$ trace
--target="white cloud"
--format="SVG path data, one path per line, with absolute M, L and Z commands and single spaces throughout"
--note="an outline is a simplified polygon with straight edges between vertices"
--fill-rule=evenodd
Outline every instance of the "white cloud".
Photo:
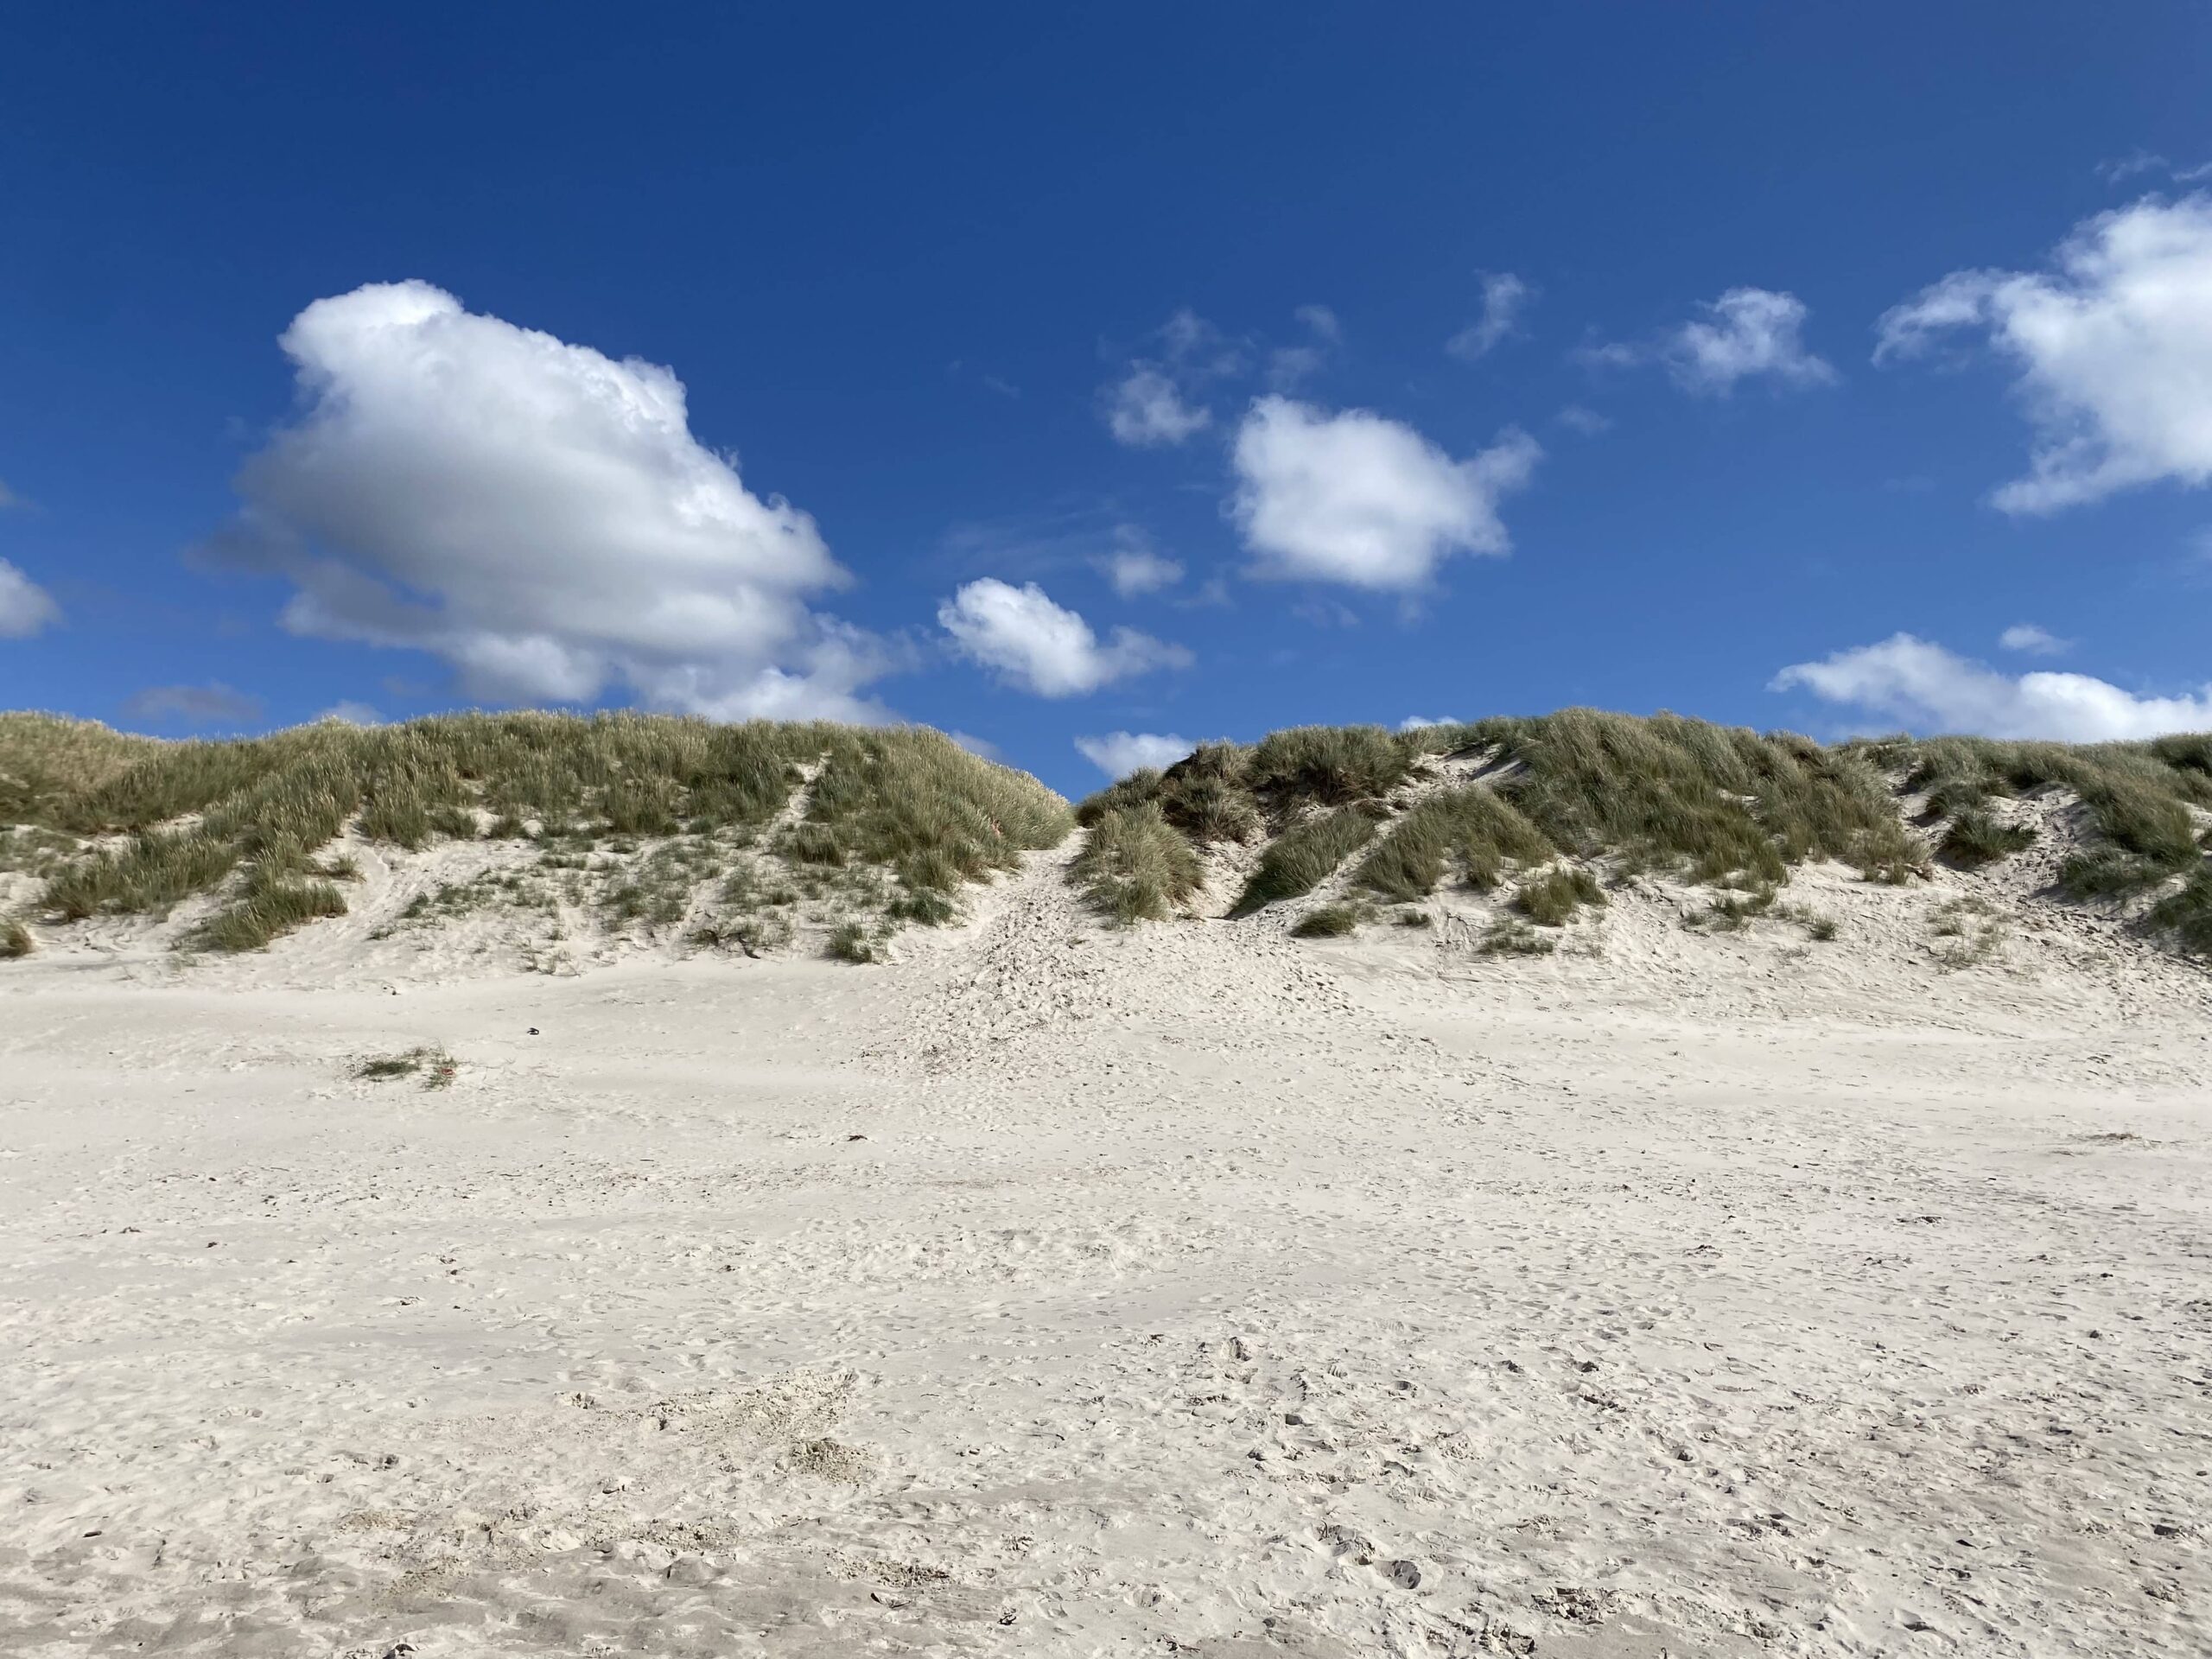
M 1663 333 L 1649 344 L 1588 341 L 1570 353 L 1573 359 L 1593 370 L 1630 368 L 1655 361 L 1664 365 L 1679 386 L 1694 394 L 1727 397 L 1742 380 L 1762 378 L 1799 386 L 1828 384 L 1838 378 L 1832 365 L 1806 348 L 1802 335 L 1808 308 L 1792 294 L 1745 286 L 1726 290 L 1717 300 L 1700 305 L 1702 316 Z
M 1310 304 L 1297 308 L 1294 313 L 1296 319 L 1306 327 L 1319 339 L 1327 343 L 1334 344 L 1341 339 L 1341 324 L 1331 308 L 1319 304 Z
M 1560 424 L 1582 435 L 1589 436 L 1599 435 L 1610 429 L 1614 423 L 1611 418 L 1580 404 L 1569 404 L 1561 408 L 1555 417 Z
M 1399 721 L 1396 730 L 1403 733 L 1459 723 L 1450 717 L 1434 718 L 1419 715 L 1410 715 Z
M 1796 385 L 1825 384 L 1837 378 L 1831 365 L 1806 349 L 1801 335 L 1808 309 L 1793 294 L 1738 286 L 1703 307 L 1707 317 L 1685 324 L 1669 337 L 1662 352 L 1677 383 L 1694 392 L 1726 396 L 1739 380 L 1755 377 L 1770 377 Z
M 1536 292 L 1524 280 L 1510 273 L 1482 273 L 1483 302 L 1480 317 L 1448 340 L 1445 349 L 1451 354 L 1470 363 L 1479 359 L 1518 330 L 1519 319 Z
M 2137 740 L 2173 732 L 2212 729 L 2212 684 L 2192 696 L 2144 699 L 2088 675 L 2044 671 L 2009 677 L 1904 632 L 1881 643 L 1839 652 L 1821 662 L 1794 664 L 1776 676 L 1770 689 L 1805 688 L 1827 701 L 1853 706 L 1919 729 L 2076 741 Z
M 1144 767 L 1164 769 L 1189 754 L 1196 746 L 1179 734 L 1133 734 L 1119 730 L 1103 736 L 1075 738 L 1074 747 L 1110 778 L 1117 779 Z
M 1179 562 L 1158 552 L 1144 532 L 1135 525 L 1123 524 L 1116 528 L 1116 548 L 1097 562 L 1118 594 L 1124 598 L 1136 597 L 1174 586 L 1185 577 L 1185 567 Z
M 1035 582 L 1018 588 L 992 578 L 967 582 L 938 607 L 938 618 L 963 657 L 996 671 L 1008 682 L 1046 698 L 1088 693 L 1107 684 L 1155 668 L 1187 666 L 1193 658 L 1186 650 L 1126 628 L 1118 629 L 1103 644 L 1079 613 L 1054 603 Z
M 1991 499 L 2006 512 L 2045 513 L 2163 480 L 2197 487 L 2212 480 L 2212 198 L 2199 194 L 2171 203 L 2154 197 L 2085 221 L 2059 246 L 2050 272 L 1955 271 L 1878 320 L 1876 362 L 1921 356 L 1938 335 L 1957 327 L 1986 330 L 1993 347 L 2018 369 L 2018 391 L 2035 430 L 2029 474 L 1996 490 Z
M 149 687 L 126 698 L 122 705 L 124 716 L 136 721 L 200 727 L 245 725 L 258 720 L 264 706 L 260 699 L 218 681 L 200 685 L 173 685 Z
M 1526 484 L 1541 452 L 1532 437 L 1510 428 L 1491 447 L 1464 461 L 1455 461 L 1411 427 L 1362 409 L 1330 413 L 1307 404 L 1273 395 L 1256 399 L 1239 428 L 1232 459 L 1238 486 L 1230 505 L 1249 546 L 1258 556 L 1250 574 L 1265 578 L 1330 581 L 1377 590 L 1408 590 L 1426 585 L 1443 560 L 1457 551 L 1502 555 L 1510 543 L 1497 512 L 1501 498 Z
M 1999 643 L 2003 649 L 2028 654 L 2044 655 L 2062 654 L 2070 648 L 2071 642 L 2057 638 L 2039 626 L 2024 623 L 2008 627 L 2000 634 Z
M 1211 423 L 1208 408 L 1186 403 L 1174 381 L 1156 365 L 1139 363 L 1108 392 L 1106 420 L 1115 440 L 1130 447 L 1155 447 L 1179 444 Z
M 60 610 L 50 594 L 11 563 L 0 559 L 0 638 L 16 639 L 30 637 L 60 620 Z
M 671 369 L 601 353 L 465 309 L 449 295 L 424 283 L 370 285 L 307 307 L 280 339 L 296 371 L 303 408 L 239 473 L 240 512 L 200 550 L 205 557 L 285 574 L 299 587 L 283 619 L 294 632 L 427 651 L 451 664 L 468 695 L 494 702 L 586 702 L 618 685 L 649 704 L 728 717 L 804 714 L 855 720 L 885 717 L 860 690 L 892 665 L 888 647 L 809 611 L 804 596 L 847 582 L 809 514 L 746 489 L 732 459 L 703 448 L 690 432 L 683 388 Z
M 317 722 L 327 721 L 358 727 L 378 727 L 385 723 L 380 713 L 373 707 L 359 701 L 343 700 L 321 711 L 315 717 Z
M 1160 347 L 1159 357 L 1133 359 L 1126 374 L 1102 392 L 1102 413 L 1115 440 L 1133 448 L 1178 445 L 1210 424 L 1212 411 L 1198 400 L 1198 391 L 1209 382 L 1237 371 L 1243 362 L 1240 350 L 1224 340 L 1212 325 L 1186 308 L 1177 311 L 1155 334 Z

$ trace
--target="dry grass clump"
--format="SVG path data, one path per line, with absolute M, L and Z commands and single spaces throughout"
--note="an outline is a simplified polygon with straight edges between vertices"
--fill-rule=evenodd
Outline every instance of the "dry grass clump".
M 826 863 L 890 867 L 907 895 L 944 894 L 1063 839 L 1070 823 L 1065 804 L 1033 779 L 977 759 L 933 730 L 864 730 L 817 723 L 722 725 L 695 719 L 624 714 L 588 716 L 519 713 L 442 716 L 376 729 L 325 723 L 250 740 L 162 743 L 41 716 L 0 715 L 0 799 L 18 820 L 70 837 L 129 836 L 121 848 L 70 858 L 48 882 L 42 904 L 58 919 L 158 911 L 246 874 L 225 913 L 200 941 L 221 949 L 249 948 L 313 915 L 337 913 L 326 890 L 337 868 L 318 865 L 315 853 L 351 824 L 369 840 L 415 849 L 435 839 L 517 838 L 535 824 L 550 858 L 582 869 L 596 841 L 634 852 L 639 837 L 710 837 L 727 850 L 754 838 L 816 767 L 809 808 L 791 846 Z M 617 920 L 663 925 L 684 913 L 673 889 L 690 871 L 645 870 L 614 903 Z
M 1359 885 L 1389 898 L 1409 901 L 1432 893 L 1455 864 L 1465 884 L 1484 893 L 1495 888 L 1508 861 L 1539 862 L 1553 857 L 1555 850 L 1549 841 L 1507 800 L 1486 786 L 1471 785 L 1431 793 L 1407 812 L 1362 863 L 1354 877 Z
M 2212 869 L 2199 868 L 2179 889 L 2158 901 L 2145 918 L 2150 926 L 2171 931 L 2178 947 L 2193 955 L 2212 955 Z
M 1936 846 L 1939 855 L 1961 868 L 1977 868 L 2024 850 L 2037 838 L 2031 826 L 2002 823 L 1977 806 L 1958 809 Z
M 356 1078 L 375 1082 L 390 1081 L 406 1077 L 420 1077 L 426 1090 L 442 1090 L 450 1087 L 457 1074 L 457 1062 L 444 1050 L 422 1046 L 402 1054 L 367 1059 L 353 1072 Z
M 21 959 L 32 954 L 35 947 L 35 938 L 29 928 L 19 918 L 0 921 L 0 960 Z
M 1203 866 L 1188 840 L 1168 823 L 1156 801 L 1113 807 L 1094 819 L 1084 847 L 1071 866 L 1070 879 L 1084 888 L 1088 900 L 1100 912 L 1125 925 L 1143 919 L 1164 919 L 1203 883 Z
M 1149 803 L 1157 804 L 1168 823 L 1198 845 L 1245 841 L 1262 826 L 1257 802 L 1252 789 L 1251 751 L 1235 743 L 1216 742 L 1203 744 L 1166 771 L 1142 767 L 1090 798 L 1077 809 L 1077 822 L 1088 828 L 1110 810 Z
M 1478 954 L 1488 956 L 1534 957 L 1551 954 L 1556 948 L 1556 940 L 1536 931 L 1525 922 L 1507 918 L 1495 922 L 1478 946 Z
M 1594 877 L 1586 870 L 1564 868 L 1549 871 L 1524 884 L 1512 898 L 1512 907 L 1540 926 L 1553 927 L 1563 926 L 1580 906 L 1604 907 L 1607 899 Z
M 1343 807 L 1300 823 L 1281 835 L 1265 851 L 1230 914 L 1242 917 L 1282 899 L 1302 896 L 1332 874 L 1344 861 L 1374 837 L 1377 827 L 1374 818 L 1358 807 Z
M 1359 911 L 1351 906 L 1332 905 L 1319 906 L 1300 919 L 1290 930 L 1290 936 L 1298 938 L 1333 938 L 1351 935 L 1356 931 L 1360 919 Z
M 1308 726 L 1269 734 L 1250 752 L 1249 783 L 1254 791 L 1302 803 L 1338 805 L 1380 797 L 1405 779 L 1419 755 L 1419 748 L 1403 736 L 1375 726 L 1332 727 Z

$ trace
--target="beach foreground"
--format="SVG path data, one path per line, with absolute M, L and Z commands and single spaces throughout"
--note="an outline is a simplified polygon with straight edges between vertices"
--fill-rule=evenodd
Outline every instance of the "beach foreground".
M 1053 853 L 980 896 L 975 918 L 877 969 L 806 961 L 625 960 L 572 977 L 309 971 L 310 935 L 257 957 L 179 967 L 156 950 L 42 954 L 0 977 L 0 1649 L 10 1654 L 1110 1655 L 2196 1655 L 2212 1650 L 2212 1185 L 2206 1136 L 2212 1020 L 2201 968 L 2066 935 L 1954 972 L 1879 941 L 1835 874 L 1836 948 L 1696 939 L 1618 902 L 1604 957 L 1480 958 L 1450 931 L 1312 944 L 1219 921 L 1109 931 L 1078 912 Z M 357 1076 L 365 1061 L 424 1049 L 430 1063 L 383 1081 Z

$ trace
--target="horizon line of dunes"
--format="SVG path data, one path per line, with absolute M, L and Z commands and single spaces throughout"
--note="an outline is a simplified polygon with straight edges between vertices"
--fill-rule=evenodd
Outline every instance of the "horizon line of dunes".
M 2190 952 L 2212 952 L 2212 865 L 2194 812 L 2212 810 L 2212 734 L 2085 746 L 1958 737 L 1868 739 L 1829 747 L 1791 733 L 1757 733 L 1666 714 L 1644 718 L 1575 708 L 1538 717 L 1502 717 L 1394 733 L 1375 726 L 1289 728 L 1253 744 L 1207 743 L 1165 771 L 1141 770 L 1085 799 L 1076 812 L 1091 836 L 1073 872 L 1100 911 L 1126 922 L 1166 916 L 1202 884 L 1206 848 L 1264 836 L 1266 846 L 1230 915 L 1310 893 L 1357 856 L 1347 889 L 1378 902 L 1421 900 L 1449 881 L 1483 894 L 1512 886 L 1511 907 L 1542 925 L 1605 901 L 1595 870 L 1614 882 L 1651 871 L 1718 890 L 1717 917 L 1735 923 L 1772 907 L 1793 867 L 1816 857 L 1853 865 L 1869 880 L 1898 884 L 1926 873 L 1932 860 L 1975 869 L 2025 852 L 2038 831 L 2000 815 L 1998 801 L 2063 790 L 2079 804 L 2080 845 L 2060 862 L 2055 887 L 2068 899 L 2154 900 L 2140 920 Z M 1350 931 L 1351 911 L 1308 918 L 1316 933 Z M 1437 772 L 1444 757 L 1466 762 L 1457 782 Z
M 2212 951 L 2212 871 L 2195 812 L 2212 810 L 2212 734 L 2101 745 L 1897 736 L 1831 745 L 1667 715 L 1641 717 L 1578 709 L 1394 732 L 1373 726 L 1292 728 L 1249 744 L 1210 742 L 1166 771 L 1141 770 L 1070 808 L 1035 778 L 980 759 L 930 728 L 873 728 L 630 714 L 458 714 L 371 728 L 326 722 L 243 739 L 164 741 L 49 715 L 0 714 L 0 868 L 41 878 L 35 895 L 0 924 L 23 940 L 22 911 L 51 923 L 168 912 L 188 900 L 206 899 L 186 947 L 251 950 L 319 917 L 343 914 L 353 860 L 326 850 L 343 836 L 411 851 L 443 840 L 524 842 L 613 927 L 691 925 L 700 943 L 787 944 L 803 899 L 843 906 L 832 953 L 868 960 L 898 926 L 951 920 L 960 889 L 1087 829 L 1072 874 L 1103 914 L 1123 923 L 1166 917 L 1202 887 L 1210 848 L 1265 842 L 1233 916 L 1309 893 L 1354 859 L 1350 887 L 1379 901 L 1417 901 L 1450 882 L 1484 894 L 1510 888 L 1516 909 L 1543 923 L 1604 901 L 1601 882 L 1659 872 L 1717 890 L 1738 915 L 1765 909 L 1800 862 L 1834 859 L 1875 881 L 1905 882 L 1938 860 L 1973 868 L 2020 854 L 2037 832 L 2005 817 L 1998 802 L 2063 790 L 2078 804 L 2082 830 L 2056 883 L 2066 898 L 2145 904 L 2141 921 L 2190 951 Z

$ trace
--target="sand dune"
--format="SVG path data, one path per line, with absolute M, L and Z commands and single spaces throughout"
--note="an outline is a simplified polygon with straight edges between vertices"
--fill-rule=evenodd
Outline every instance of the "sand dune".
M 0 973 L 0 1649 L 11 1654 L 1207 1655 L 2199 1655 L 2212 1650 L 2212 1185 L 2206 1147 L 2212 1005 L 2203 972 L 2067 912 L 2028 914 L 1985 960 L 1949 971 L 1929 948 L 1928 916 L 1974 879 L 1897 891 L 1808 868 L 1790 889 L 1844 920 L 1840 941 L 1688 934 L 1658 890 L 1626 892 L 1551 958 L 1486 958 L 1456 923 L 1296 944 L 1271 916 L 1103 930 L 1069 896 L 1062 849 L 981 893 L 967 925 L 906 936 L 895 967 L 630 954 L 556 977 L 314 929 L 256 957 L 185 964 L 117 930 Z M 453 1056 L 453 1077 L 359 1078 L 362 1061 L 425 1046 Z

